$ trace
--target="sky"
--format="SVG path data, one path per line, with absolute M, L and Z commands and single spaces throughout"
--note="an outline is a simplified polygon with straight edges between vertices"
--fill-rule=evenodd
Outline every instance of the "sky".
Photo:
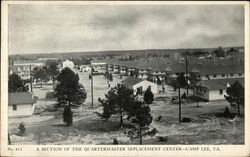
M 85 5 L 31 4 L 12 4 L 9 8 L 9 54 L 41 53 L 68 52 L 98 51 L 115 50 L 161 49 L 192 48 L 202 48 L 234 46 L 244 46 L 244 10 L 243 5 L 117 5 Z

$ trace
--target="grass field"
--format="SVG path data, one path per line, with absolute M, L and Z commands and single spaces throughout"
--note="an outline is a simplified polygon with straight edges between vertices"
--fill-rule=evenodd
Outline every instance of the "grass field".
M 54 112 L 44 112 L 40 115 L 36 115 L 25 117 L 13 117 L 9 118 L 9 131 L 12 144 L 51 144 L 55 145 L 68 144 L 112 144 L 114 138 L 118 139 L 119 144 L 137 144 L 139 143 L 138 139 L 131 140 L 123 133 L 131 127 L 130 121 L 125 121 L 124 129 L 119 128 L 119 117 L 113 117 L 107 121 L 100 120 L 94 112 L 101 112 L 102 108 L 98 104 L 97 100 L 99 97 L 104 98 L 104 94 L 110 89 L 107 85 L 107 83 L 103 76 L 95 76 L 94 81 L 94 108 L 91 108 L 90 81 L 87 73 L 80 73 L 80 81 L 86 89 L 88 96 L 85 104 L 81 107 L 73 110 L 74 117 L 72 126 L 66 127 L 62 121 L 62 108 Z M 244 144 L 244 117 L 241 117 L 236 123 L 236 132 L 233 134 L 233 124 L 229 122 L 229 118 L 216 117 L 215 112 L 223 112 L 228 103 L 225 101 L 205 102 L 201 103 L 199 108 L 196 103 L 186 103 L 182 104 L 182 117 L 191 118 L 192 121 L 188 123 L 178 123 L 178 104 L 172 104 L 170 97 L 176 95 L 177 93 L 173 91 L 172 87 L 166 86 L 166 94 L 155 94 L 155 100 L 151 107 L 152 114 L 154 119 L 150 127 L 158 129 L 158 133 L 154 137 L 149 136 L 143 137 L 143 144 L 212 144 Z M 53 104 L 56 100 L 49 100 L 45 99 L 46 92 L 52 90 L 52 86 L 43 86 L 43 88 L 35 88 L 34 92 L 39 98 L 37 106 L 41 108 Z M 26 131 L 23 136 L 16 135 L 18 131 L 18 126 L 21 122 L 25 122 Z M 112 87 L 122 80 L 115 76 L 111 86 Z M 157 141 L 159 136 L 165 137 L 167 140 L 164 142 Z M 155 121 L 160 114 L 163 118 L 159 121 Z M 232 112 L 237 112 L 235 111 L 230 108 Z

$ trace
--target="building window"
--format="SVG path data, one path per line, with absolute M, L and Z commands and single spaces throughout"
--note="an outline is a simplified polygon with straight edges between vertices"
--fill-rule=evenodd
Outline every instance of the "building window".
M 13 104 L 13 110 L 17 110 L 17 105 L 15 104 Z
M 230 73 L 230 76 L 233 77 L 235 75 L 232 73 Z
M 198 75 L 198 79 L 199 78 L 202 76 Z
M 204 89 L 204 93 L 206 93 L 206 89 Z
M 223 93 L 223 89 L 220 89 L 219 92 L 221 96 Z
M 225 74 L 220 75 L 223 77 L 225 77 Z
M 206 75 L 206 78 L 209 78 L 209 75 Z
M 213 77 L 216 78 L 218 76 L 215 74 L 213 74 Z
M 240 76 L 242 76 L 242 73 L 237 74 Z

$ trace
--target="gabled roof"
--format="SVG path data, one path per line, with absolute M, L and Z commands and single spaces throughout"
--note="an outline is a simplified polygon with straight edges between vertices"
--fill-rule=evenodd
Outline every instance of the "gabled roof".
M 200 82 L 196 83 L 196 86 L 205 87 L 211 90 L 221 89 L 225 89 L 228 83 L 231 84 L 235 83 L 237 80 L 244 88 L 244 78 L 230 78 L 226 79 L 220 79 L 212 80 L 208 80 L 198 81 Z
M 22 92 L 18 93 L 9 93 L 8 98 L 8 104 L 10 105 L 15 104 L 19 105 L 24 104 L 33 104 L 37 102 L 38 98 L 38 97 L 33 96 L 30 92 Z
M 144 80 L 139 78 L 128 76 L 130 77 L 128 77 L 122 81 L 121 82 L 122 84 L 130 86 L 130 87 L 141 82 L 142 81 Z

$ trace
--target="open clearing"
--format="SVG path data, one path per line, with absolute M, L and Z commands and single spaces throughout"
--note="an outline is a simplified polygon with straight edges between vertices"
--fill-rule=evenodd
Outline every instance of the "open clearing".
M 104 94 L 110 89 L 107 84 L 107 81 L 101 76 L 94 76 L 94 108 L 91 108 L 90 81 L 88 78 L 88 73 L 79 73 L 80 81 L 84 86 L 88 94 L 85 104 L 81 107 L 73 110 L 73 125 L 67 128 L 62 121 L 62 108 L 54 112 L 43 112 L 39 115 L 35 115 L 26 117 L 9 117 L 9 132 L 12 144 L 28 144 L 26 145 L 39 144 L 63 145 L 72 144 L 112 144 L 114 138 L 118 139 L 119 144 L 139 144 L 138 139 L 131 140 L 123 133 L 131 127 L 130 121 L 126 121 L 123 129 L 119 128 L 119 117 L 113 117 L 107 121 L 102 120 L 93 112 L 100 112 L 103 110 L 99 105 L 97 100 L 99 97 L 104 98 Z M 143 144 L 214 144 L 244 144 L 244 117 L 241 117 L 236 123 L 237 128 L 235 134 L 233 134 L 233 124 L 229 122 L 229 118 L 216 117 L 215 112 L 223 112 L 228 103 L 226 101 L 204 102 L 200 103 L 200 107 L 196 107 L 197 103 L 182 104 L 182 117 L 187 117 L 192 119 L 192 121 L 188 123 L 178 123 L 178 104 L 172 104 L 170 98 L 177 94 L 172 87 L 166 86 L 166 94 L 155 94 L 155 100 L 151 107 L 152 114 L 154 119 L 150 127 L 155 128 L 159 131 L 154 137 L 147 136 L 143 138 Z M 55 100 L 47 100 L 45 97 L 47 91 L 52 91 L 52 86 L 45 85 L 41 88 L 35 88 L 33 93 L 39 97 L 37 105 L 38 108 L 44 108 L 56 102 Z M 18 131 L 18 127 L 21 122 L 25 122 L 26 131 L 23 136 L 16 135 Z M 114 79 L 111 83 L 111 87 L 122 80 L 115 76 Z M 167 138 L 167 141 L 163 142 L 158 141 L 158 136 L 162 136 Z M 163 118 L 159 121 L 155 121 L 160 114 Z M 231 107 L 230 111 L 236 112 Z

